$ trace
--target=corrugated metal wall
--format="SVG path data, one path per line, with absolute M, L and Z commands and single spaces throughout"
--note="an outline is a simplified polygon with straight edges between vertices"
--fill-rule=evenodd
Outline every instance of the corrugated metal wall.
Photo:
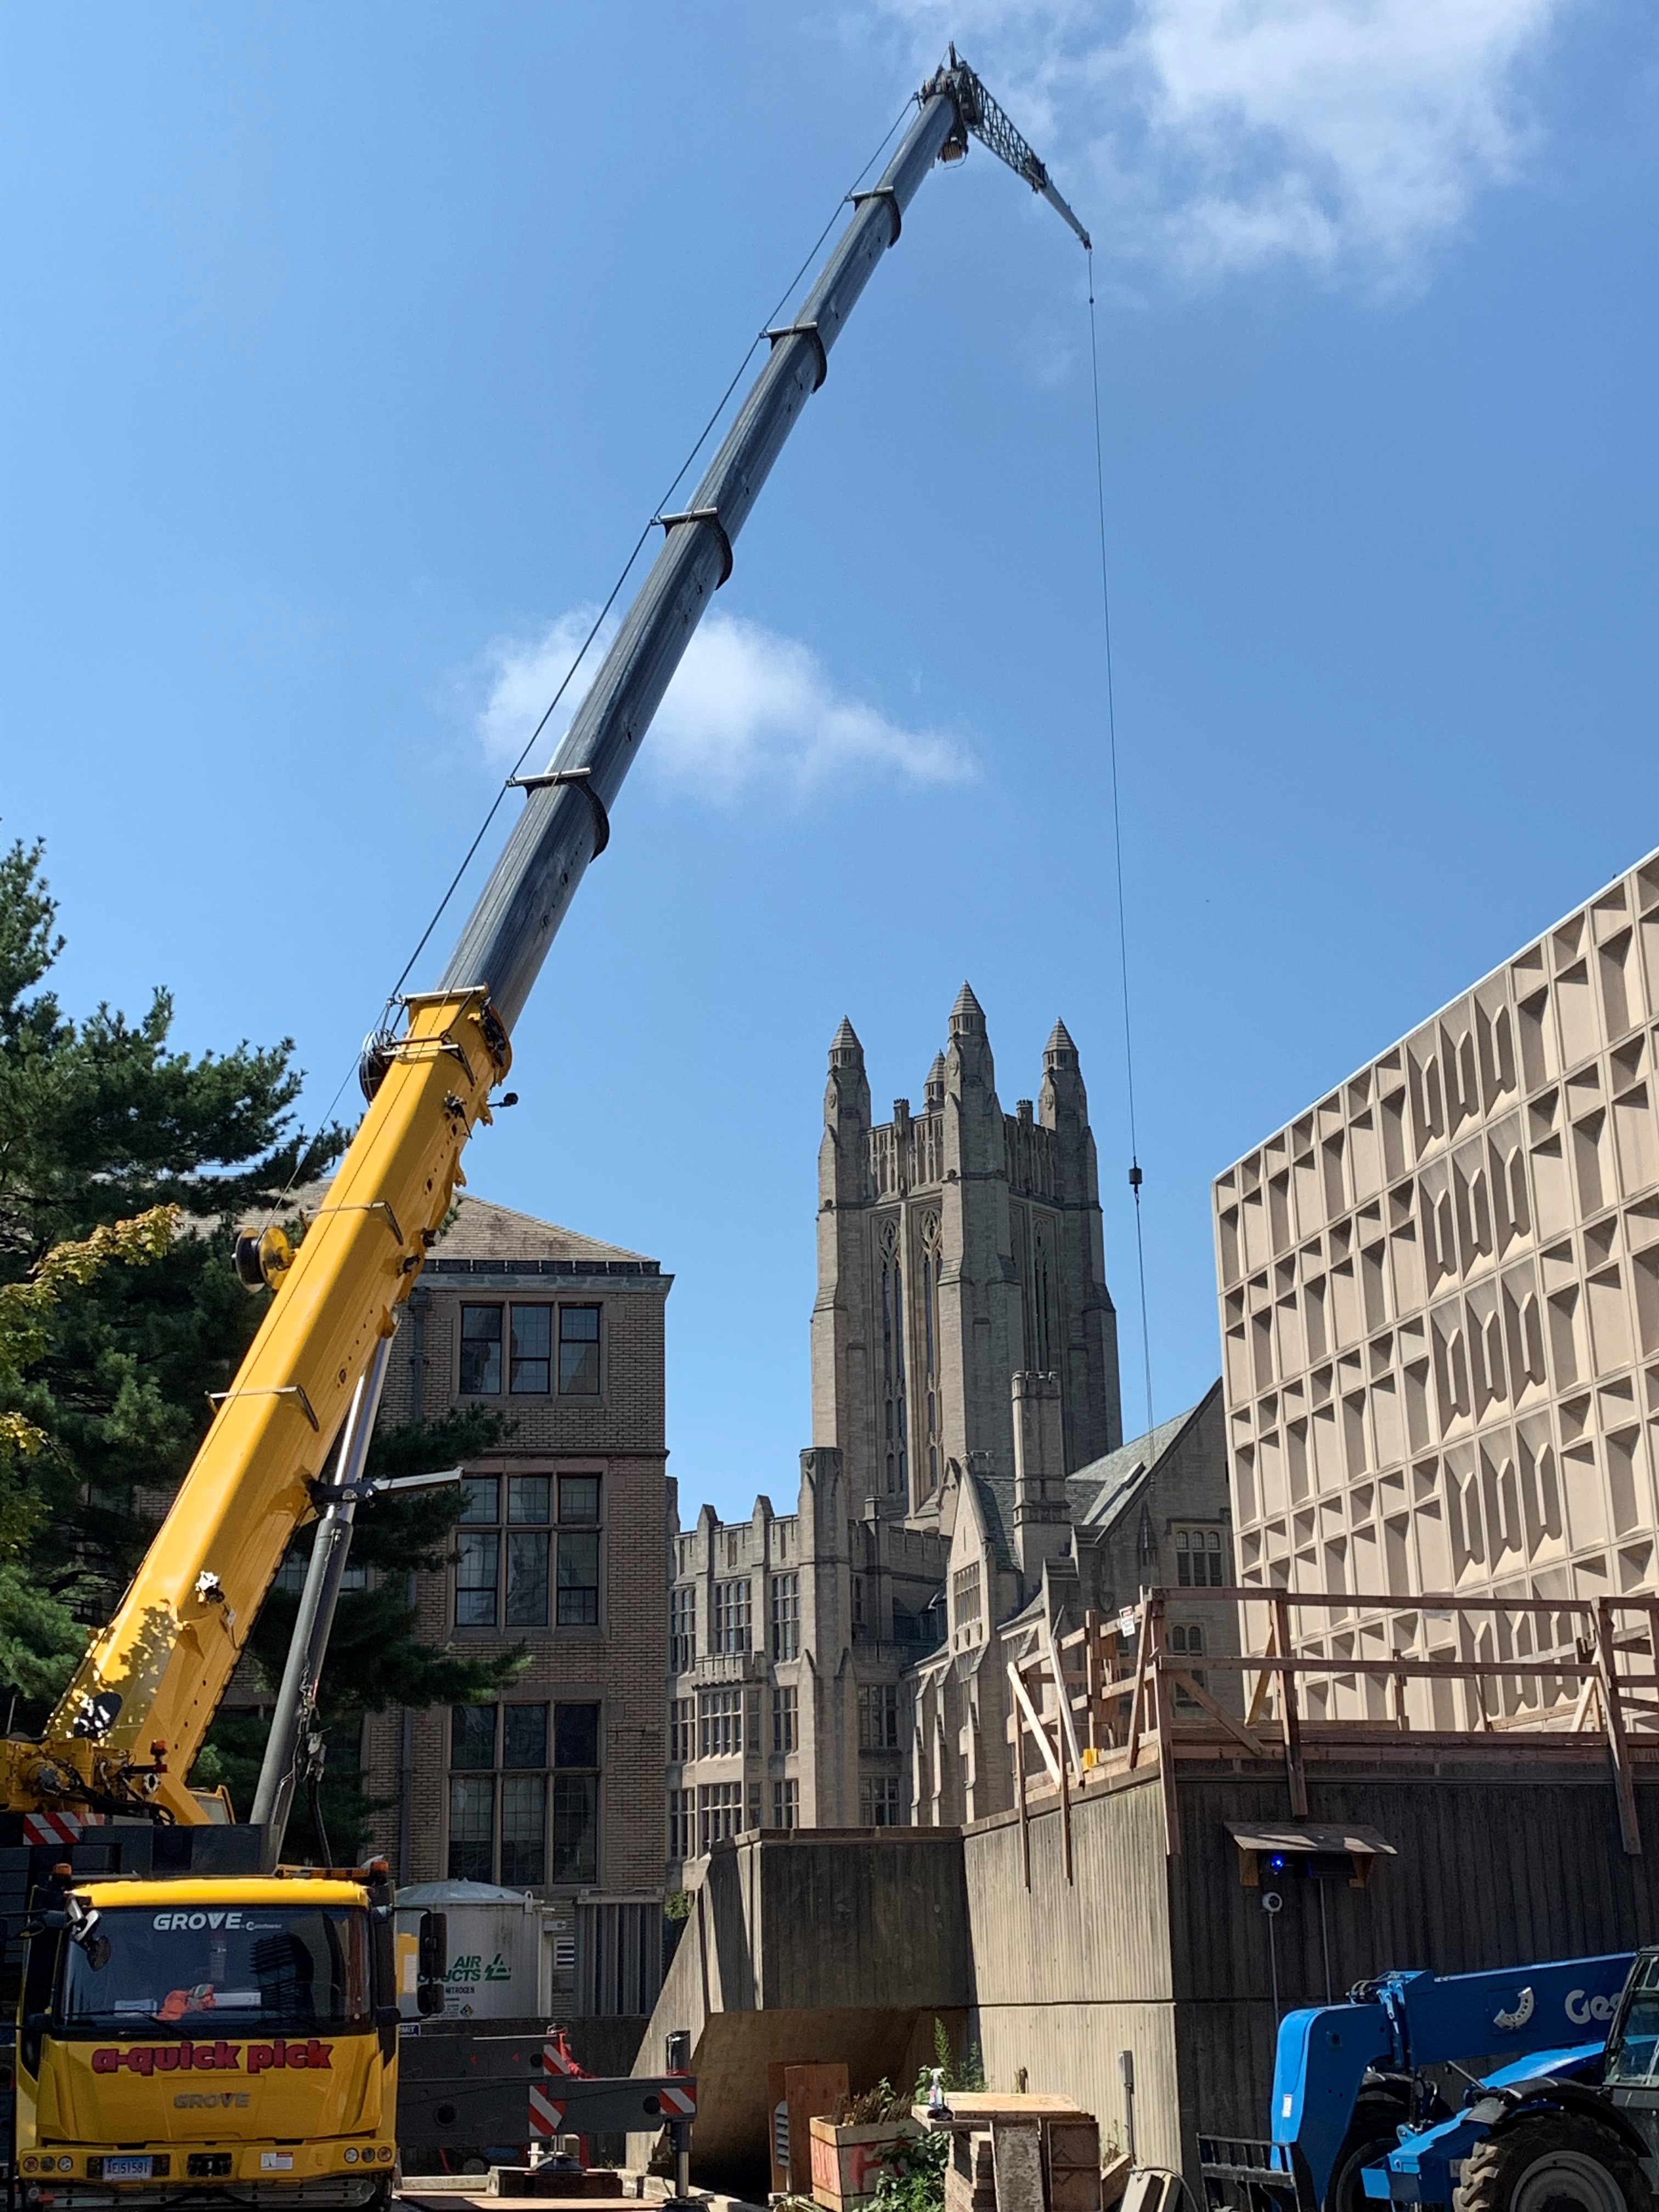
M 1194 2182 L 1197 2130 L 1265 2136 L 1274 2034 L 1273 1965 L 1281 2009 L 1326 2001 L 1327 1986 L 1338 2002 L 1354 1981 L 1399 1965 L 1444 1972 L 1613 1949 L 1652 1939 L 1659 1927 L 1659 1786 L 1638 1791 L 1650 1855 L 1632 1859 L 1621 1850 L 1613 1790 L 1606 1779 L 1508 1779 L 1357 1775 L 1330 1780 L 1316 1771 L 1310 1780 L 1312 1820 L 1367 1824 L 1397 1846 L 1364 1891 L 1338 1883 L 1280 1882 L 1285 1909 L 1271 1917 L 1241 1881 L 1239 1855 L 1224 1824 L 1288 1818 L 1283 1781 L 1219 1777 L 1180 1783 L 1182 1854 L 1165 1863 L 1158 1778 L 1085 1796 L 1072 1808 L 1073 1881 L 1064 1879 L 1058 1810 L 1046 1808 L 1030 1821 L 1031 1890 L 1024 1889 L 1017 1820 L 969 1832 L 963 1844 L 978 2028 L 992 2080 L 1006 2087 L 1024 2065 L 1031 2088 L 1072 2095 L 1121 2134 L 1126 2121 L 1116 2054 L 1135 2051 L 1139 2146 L 1143 2157 L 1183 2164 Z
M 595 2017 L 647 2017 L 656 2001 L 663 1979 L 663 1917 L 661 1905 L 654 1901 L 579 1901 L 576 1907 L 577 2002 L 580 2013 Z

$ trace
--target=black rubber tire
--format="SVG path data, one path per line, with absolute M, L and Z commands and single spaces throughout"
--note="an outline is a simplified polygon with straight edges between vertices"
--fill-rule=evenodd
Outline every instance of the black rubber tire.
M 1398 2099 L 1379 2095 L 1358 2099 L 1353 2118 L 1333 2166 L 1331 2181 L 1324 2198 L 1325 2212 L 1368 2212 L 1361 2174 L 1364 2166 L 1381 2160 L 1397 2147 L 1399 2124 L 1409 2117 L 1407 2106 Z
M 1544 2112 L 1518 2119 L 1487 2137 L 1469 2154 L 1453 2194 L 1454 2212 L 1654 2212 L 1653 2195 L 1633 2154 L 1613 2132 L 1588 2116 L 1570 2112 Z

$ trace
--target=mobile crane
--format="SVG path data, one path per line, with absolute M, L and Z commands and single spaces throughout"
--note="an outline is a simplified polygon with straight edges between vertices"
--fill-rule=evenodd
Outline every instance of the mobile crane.
M 363 1052 L 366 1114 L 297 1249 L 276 1224 L 238 1240 L 238 1272 L 272 1302 L 161 1529 L 111 1620 L 100 1630 L 39 1741 L 0 1742 L 0 1807 L 39 1823 L 96 1811 L 109 1821 L 76 1847 L 11 1844 L 12 1875 L 36 1880 L 21 1966 L 13 2163 L 27 2199 L 61 2204 L 220 2201 L 361 2206 L 388 2200 L 397 2141 L 399 2029 L 392 1887 L 384 1867 L 311 1873 L 274 1864 L 293 1765 L 280 1745 L 247 1828 L 216 1825 L 189 1771 L 295 1531 L 320 1516 L 328 1559 L 313 1575 L 303 1667 L 313 1686 L 355 1504 L 368 1492 L 360 1469 L 397 1321 L 463 1176 L 460 1154 L 511 1065 L 510 1035 L 586 866 L 605 847 L 617 796 L 696 625 L 732 569 L 735 541 L 794 422 L 826 377 L 830 352 L 929 169 L 980 139 L 1090 241 L 1040 161 L 952 46 L 877 184 L 851 195 L 853 215 L 794 320 L 767 333 L 771 350 L 688 507 L 659 517 L 663 543 L 550 769 L 517 781 L 526 802 L 434 989 L 404 997 Z M 304 1679 L 278 1708 L 278 1731 L 299 1724 Z

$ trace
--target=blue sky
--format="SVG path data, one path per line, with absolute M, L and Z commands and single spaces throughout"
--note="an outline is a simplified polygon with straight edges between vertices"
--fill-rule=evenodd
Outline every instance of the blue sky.
M 1191 1402 L 1218 1367 L 1207 1182 L 1216 1170 L 1658 840 L 1654 416 L 1659 42 L 1644 10 L 1611 0 L 870 0 L 823 10 L 628 5 L 89 5 L 1 17 L 0 803 L 5 834 L 44 835 L 67 932 L 65 997 L 137 1006 L 165 981 L 191 1047 L 293 1035 L 320 1112 L 417 936 L 581 610 L 599 601 L 763 314 L 952 29 L 1096 234 L 1131 980 L 1156 1412 Z M 656 1255 L 672 1270 L 670 1438 L 684 1510 L 791 1498 L 807 1409 L 815 1169 L 825 1049 L 843 1012 L 864 1038 L 877 1108 L 920 1088 L 964 975 L 986 1006 L 1005 1105 L 1033 1091 L 1057 1012 L 1079 1042 L 1094 1114 L 1127 1375 L 1140 1369 L 1107 787 L 1083 261 L 1067 232 L 980 150 L 927 184 L 740 543 L 738 565 L 516 1036 L 518 1109 L 473 1146 L 474 1189 Z

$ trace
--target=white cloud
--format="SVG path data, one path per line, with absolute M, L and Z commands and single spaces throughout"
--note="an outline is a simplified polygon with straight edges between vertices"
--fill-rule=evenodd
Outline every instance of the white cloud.
M 1460 227 L 1480 190 L 1513 179 L 1535 135 L 1526 108 L 1525 78 L 1571 0 L 868 0 L 910 38 L 917 63 L 952 35 L 1052 167 L 1102 243 L 1194 279 L 1286 261 L 1394 285 L 1417 280 L 1430 249 Z
M 799 805 L 832 787 L 883 781 L 914 789 L 975 781 L 978 768 L 969 750 L 948 732 L 903 727 L 867 703 L 838 693 L 817 657 L 805 645 L 717 609 L 695 631 L 642 750 L 650 774 L 714 803 L 729 805 L 754 793 L 769 791 Z M 477 719 L 480 737 L 493 762 L 508 766 L 518 757 L 593 624 L 591 607 L 561 616 L 537 641 L 501 641 L 489 650 L 489 692 Z M 551 756 L 615 631 L 606 626 L 534 750 L 535 765 Z

